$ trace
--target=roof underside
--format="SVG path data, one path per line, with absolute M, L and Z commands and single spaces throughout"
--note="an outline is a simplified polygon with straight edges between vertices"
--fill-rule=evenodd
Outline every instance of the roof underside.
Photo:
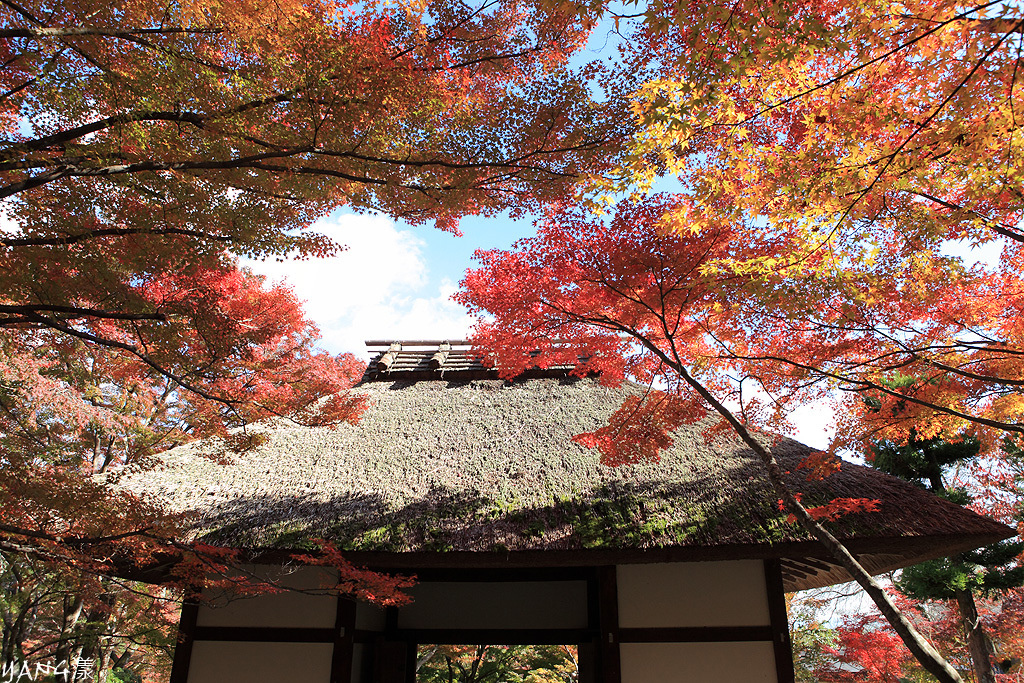
M 353 559 L 380 567 L 577 565 L 653 561 L 783 557 L 787 589 L 805 588 L 849 580 L 818 544 L 785 519 L 759 460 L 733 437 L 705 438 L 707 423 L 681 427 L 658 463 L 613 468 L 599 465 L 598 454 L 571 441 L 572 436 L 598 428 L 637 386 L 604 387 L 594 378 L 548 377 L 510 382 L 493 379 L 374 380 L 357 387 L 372 403 L 358 425 L 311 429 L 278 422 L 258 426 L 266 441 L 246 454 L 226 454 L 214 443 L 195 444 L 165 453 L 151 470 L 125 473 L 120 485 L 188 515 L 190 536 L 210 543 L 261 550 L 309 548 L 312 539 L 326 538 L 352 554 Z M 872 469 L 844 463 L 841 471 L 822 482 L 809 482 L 798 473 L 788 474 L 791 484 L 811 506 L 839 497 L 866 497 L 881 500 L 879 512 L 850 515 L 829 526 L 872 571 L 879 572 L 988 543 L 1013 533 L 1007 528 Z M 784 438 L 772 447 L 791 471 L 810 449 Z

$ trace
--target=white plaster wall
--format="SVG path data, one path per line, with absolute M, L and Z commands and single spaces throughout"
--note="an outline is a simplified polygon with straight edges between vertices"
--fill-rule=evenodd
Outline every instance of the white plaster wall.
M 757 560 L 668 563 L 621 565 L 617 567 L 619 627 L 765 626 L 770 624 L 766 585 L 762 561 Z
M 776 683 L 773 646 L 771 642 L 690 643 L 626 643 L 620 645 L 622 683 Z
M 329 683 L 333 648 L 331 644 L 216 641 L 195 641 L 193 647 L 187 683 Z
M 335 583 L 333 573 L 318 567 L 285 568 L 279 567 L 260 567 L 252 569 L 257 576 L 265 577 L 279 585 L 310 592 L 299 592 L 288 590 L 275 593 L 265 593 L 245 598 L 237 598 L 223 592 L 204 592 L 204 604 L 200 605 L 197 617 L 197 626 L 235 626 L 333 628 L 336 620 L 337 598 L 331 595 L 316 593 Z
M 585 628 L 587 624 L 587 589 L 585 581 L 527 582 L 424 582 L 409 590 L 415 602 L 399 609 L 398 627 L 403 628 Z

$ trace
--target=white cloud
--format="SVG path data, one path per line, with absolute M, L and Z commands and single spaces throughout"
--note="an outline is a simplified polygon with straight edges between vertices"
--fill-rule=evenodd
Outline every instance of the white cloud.
M 310 318 L 317 323 L 323 334 L 322 346 L 333 352 L 349 351 L 365 358 L 364 341 L 370 339 L 463 338 L 472 322 L 460 306 L 449 300 L 457 287 L 446 279 L 430 291 L 429 271 L 423 253 L 423 242 L 410 231 L 398 229 L 394 222 L 386 217 L 344 214 L 320 220 L 314 228 L 349 246 L 346 251 L 332 258 L 277 262 L 245 262 L 249 267 L 275 281 L 285 281 L 292 286 Z

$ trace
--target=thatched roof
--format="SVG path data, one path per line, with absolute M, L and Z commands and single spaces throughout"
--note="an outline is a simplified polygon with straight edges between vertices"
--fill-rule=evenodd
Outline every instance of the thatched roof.
M 329 539 L 357 560 L 378 567 L 553 565 L 647 561 L 782 557 L 788 588 L 824 585 L 846 578 L 797 526 L 787 523 L 759 460 L 734 438 L 704 439 L 704 424 L 681 428 L 660 463 L 612 468 L 600 465 L 597 452 L 575 444 L 570 437 L 600 427 L 629 393 L 642 390 L 630 384 L 610 389 L 593 378 L 545 377 L 517 381 L 453 379 L 402 380 L 370 375 L 356 390 L 368 396 L 371 405 L 357 425 L 313 429 L 280 422 L 259 426 L 266 441 L 246 453 L 226 455 L 228 463 L 201 456 L 224 452 L 217 443 L 199 443 L 168 451 L 151 469 L 124 473 L 119 485 L 191 517 L 191 537 L 216 544 L 262 550 L 307 548 L 313 538 Z M 852 515 L 830 525 L 873 570 L 881 571 L 1008 537 L 1010 529 L 869 468 L 844 463 L 840 472 L 815 485 L 794 472 L 790 482 L 812 505 L 837 496 L 880 499 L 879 512 Z M 790 470 L 810 449 L 785 438 L 773 447 Z

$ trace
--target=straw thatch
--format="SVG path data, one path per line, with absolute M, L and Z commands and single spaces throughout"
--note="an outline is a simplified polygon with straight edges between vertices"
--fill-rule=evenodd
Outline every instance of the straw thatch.
M 226 455 L 227 463 L 204 456 L 224 452 L 216 443 L 193 444 L 164 453 L 155 467 L 123 474 L 119 485 L 191 517 L 191 537 L 226 546 L 260 549 L 308 548 L 312 539 L 327 539 L 375 565 L 460 564 L 513 562 L 543 564 L 784 556 L 789 588 L 831 583 L 845 577 L 800 529 L 786 521 L 759 461 L 733 437 L 706 441 L 703 424 L 681 428 L 659 463 L 612 468 L 599 465 L 598 454 L 571 441 L 572 436 L 598 428 L 636 386 L 609 388 L 592 379 L 547 377 L 507 383 L 497 379 L 364 381 L 356 390 L 368 396 L 371 405 L 357 425 L 310 429 L 281 422 L 258 426 L 266 441 L 248 453 Z M 1009 536 L 1009 529 L 869 468 L 848 464 L 824 482 L 810 484 L 794 468 L 809 448 L 786 438 L 774 445 L 806 503 L 816 504 L 838 496 L 880 499 L 879 512 L 851 515 L 830 526 L 876 571 Z

